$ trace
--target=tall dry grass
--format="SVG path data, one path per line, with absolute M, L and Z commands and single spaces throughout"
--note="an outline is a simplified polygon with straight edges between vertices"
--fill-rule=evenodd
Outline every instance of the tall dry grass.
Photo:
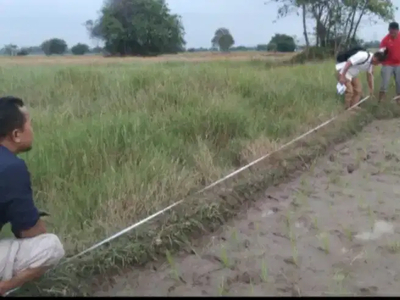
M 234 62 L 190 63 L 168 62 L 156 64 L 136 64 L 93 66 L 24 66 L 2 67 L 0 71 L 0 94 L 11 94 L 22 97 L 31 108 L 35 133 L 34 149 L 24 156 L 31 172 L 37 205 L 51 214 L 49 225 L 53 231 L 61 236 L 68 254 L 72 254 L 145 217 L 212 182 L 261 154 L 269 151 L 286 140 L 320 123 L 342 109 L 342 103 L 336 98 L 331 63 L 266 69 L 264 62 Z

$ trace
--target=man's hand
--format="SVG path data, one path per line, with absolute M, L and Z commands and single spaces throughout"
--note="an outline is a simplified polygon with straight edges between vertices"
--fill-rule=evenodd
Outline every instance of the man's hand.
M 347 80 L 345 76 L 342 74 L 341 74 L 339 78 L 339 83 L 344 84 L 345 84 Z
M 35 225 L 29 229 L 21 231 L 20 231 L 16 237 L 19 238 L 30 238 L 43 234 L 47 233 L 47 232 L 44 221 L 40 219 L 39 219 Z

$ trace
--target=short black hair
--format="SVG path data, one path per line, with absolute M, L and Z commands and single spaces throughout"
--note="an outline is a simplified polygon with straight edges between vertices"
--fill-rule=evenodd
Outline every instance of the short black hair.
M 23 100 L 19 98 L 11 96 L 4 97 L 0 97 L 0 139 L 4 138 L 16 129 L 22 129 L 26 121 L 25 114 L 19 109 L 24 106 Z
M 389 25 L 389 30 L 399 30 L 399 24 L 396 22 L 391 22 Z
M 388 49 L 383 49 L 385 50 L 381 51 L 382 50 L 375 52 L 373 56 L 380 62 L 384 62 L 387 58 L 388 54 Z

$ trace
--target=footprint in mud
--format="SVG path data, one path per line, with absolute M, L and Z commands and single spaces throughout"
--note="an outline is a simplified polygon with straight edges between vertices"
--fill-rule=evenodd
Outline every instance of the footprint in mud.
M 352 174 L 356 169 L 357 168 L 355 164 L 348 164 L 347 167 L 347 172 L 350 174 Z
M 250 272 L 246 271 L 242 273 L 228 279 L 227 282 L 230 286 L 231 285 L 238 282 L 240 283 L 251 284 L 260 284 L 262 281 L 260 276 L 258 275 L 260 274 L 252 274 L 255 272 Z
M 297 261 L 292 257 L 287 257 L 289 258 L 284 258 L 283 260 L 286 264 L 290 265 L 297 266 L 298 262 L 299 261 Z
M 363 287 L 359 289 L 359 292 L 360 296 L 373 296 L 377 295 L 378 289 L 376 286 L 371 286 L 369 287 Z
M 400 162 L 400 160 L 396 155 L 392 153 L 389 153 L 385 155 L 385 160 L 388 161 L 394 160 L 396 162 Z

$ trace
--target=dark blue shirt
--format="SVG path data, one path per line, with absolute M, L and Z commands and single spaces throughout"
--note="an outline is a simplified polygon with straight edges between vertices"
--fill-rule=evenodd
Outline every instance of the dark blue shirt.
M 33 202 L 33 196 L 31 186 L 30 174 L 24 161 L 19 158 L 5 147 L 0 145 L 0 230 L 6 223 L 10 223 L 15 236 L 18 237 L 20 232 L 31 228 L 36 224 L 39 219 L 39 213 Z

